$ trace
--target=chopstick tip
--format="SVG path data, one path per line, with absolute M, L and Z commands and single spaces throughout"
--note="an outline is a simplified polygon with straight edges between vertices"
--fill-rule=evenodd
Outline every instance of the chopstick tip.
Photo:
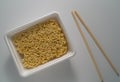
M 71 12 L 73 15 L 74 11 L 74 10 L 72 10 Z
M 70 12 L 75 13 L 78 11 L 74 9 Z
M 117 73 L 118 78 L 119 77 L 119 73 Z
M 101 82 L 104 82 L 102 79 Z

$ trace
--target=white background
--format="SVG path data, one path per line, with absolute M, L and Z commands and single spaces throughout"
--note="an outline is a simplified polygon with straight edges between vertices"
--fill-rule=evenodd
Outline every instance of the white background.
M 82 39 L 70 13 L 72 9 L 77 9 L 80 13 L 81 15 L 87 23 L 92 31 L 95 35 L 103 47 L 115 66 L 118 70 L 120 74 L 120 0 L 0 0 L 0 82 L 100 82 L 100 81 L 97 74 L 93 64 Z M 4 38 L 5 32 L 13 28 L 18 27 L 33 21 L 48 13 L 54 11 L 58 11 L 64 24 L 67 31 L 71 37 L 70 39 L 72 43 L 74 50 L 77 54 L 70 60 L 54 66 L 48 69 L 38 73 L 32 76 L 25 78 L 20 77 L 19 75 L 16 67 L 10 53 L 4 40 Z M 82 28 L 86 35 L 98 64 L 104 78 L 104 82 L 120 82 L 120 77 L 117 77 L 103 56 L 95 45 L 94 43 L 82 26 Z

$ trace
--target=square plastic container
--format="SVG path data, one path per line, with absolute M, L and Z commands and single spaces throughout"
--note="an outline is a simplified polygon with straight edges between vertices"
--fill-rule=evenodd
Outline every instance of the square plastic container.
M 6 33 L 5 38 L 7 44 L 9 48 L 15 63 L 21 76 L 25 77 L 35 73 L 39 71 L 41 71 L 47 68 L 49 68 L 49 67 L 61 62 L 65 60 L 70 58 L 71 57 L 75 54 L 72 49 L 71 43 L 65 29 L 63 24 L 61 20 L 58 12 L 53 12 L 44 16 L 39 19 L 25 25 L 17 28 L 15 28 L 10 31 Z M 19 60 L 21 60 L 19 56 L 19 54 L 16 50 L 14 45 L 13 45 L 11 37 L 17 33 L 29 28 L 30 27 L 37 24 L 38 23 L 43 22 L 49 19 L 50 19 L 53 18 L 57 20 L 60 25 L 65 36 L 68 44 L 68 50 L 66 54 L 59 58 L 54 59 L 42 65 L 39 65 L 39 66 L 32 69 L 28 69 L 24 68 L 21 61 Z

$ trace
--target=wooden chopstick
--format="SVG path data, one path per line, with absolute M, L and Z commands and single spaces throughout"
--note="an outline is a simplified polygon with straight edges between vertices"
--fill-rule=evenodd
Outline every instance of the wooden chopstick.
M 85 36 L 81 28 L 80 29 L 80 25 L 77 20 L 75 16 L 75 14 L 73 10 L 71 13 L 74 19 L 77 26 L 82 37 L 88 51 L 93 62 L 96 69 L 98 75 L 101 81 L 102 82 L 103 82 L 103 78 L 97 64 L 92 52 L 87 41 Z
M 83 20 L 80 15 L 79 15 L 77 11 L 73 11 L 75 12 L 75 14 L 79 20 L 83 25 L 92 38 L 97 46 L 98 46 L 99 49 L 108 62 L 112 69 L 113 69 L 117 76 L 119 76 L 119 74 L 117 70 L 111 61 L 102 47 L 92 32 L 87 25 Z

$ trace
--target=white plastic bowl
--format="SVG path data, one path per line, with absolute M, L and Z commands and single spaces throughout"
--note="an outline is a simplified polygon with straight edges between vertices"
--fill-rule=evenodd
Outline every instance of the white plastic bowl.
M 72 50 L 70 41 L 65 29 L 63 24 L 58 13 L 59 12 L 53 12 L 49 14 L 44 16 L 37 20 L 33 22 L 27 24 L 18 28 L 15 28 L 10 31 L 6 33 L 5 38 L 7 44 L 9 48 L 15 63 L 21 76 L 25 77 L 35 73 L 51 66 L 58 63 L 63 61 L 73 56 L 74 54 L 74 52 Z M 19 60 L 21 60 L 18 53 L 15 48 L 12 42 L 11 37 L 17 33 L 26 29 L 29 28 L 29 27 L 41 22 L 45 21 L 51 18 L 52 18 L 53 18 L 57 20 L 61 26 L 61 27 L 63 31 L 63 33 L 64 33 L 68 43 L 68 52 L 63 56 L 59 58 L 52 60 L 51 61 L 37 67 L 32 69 L 26 69 L 22 66 L 22 62 Z

